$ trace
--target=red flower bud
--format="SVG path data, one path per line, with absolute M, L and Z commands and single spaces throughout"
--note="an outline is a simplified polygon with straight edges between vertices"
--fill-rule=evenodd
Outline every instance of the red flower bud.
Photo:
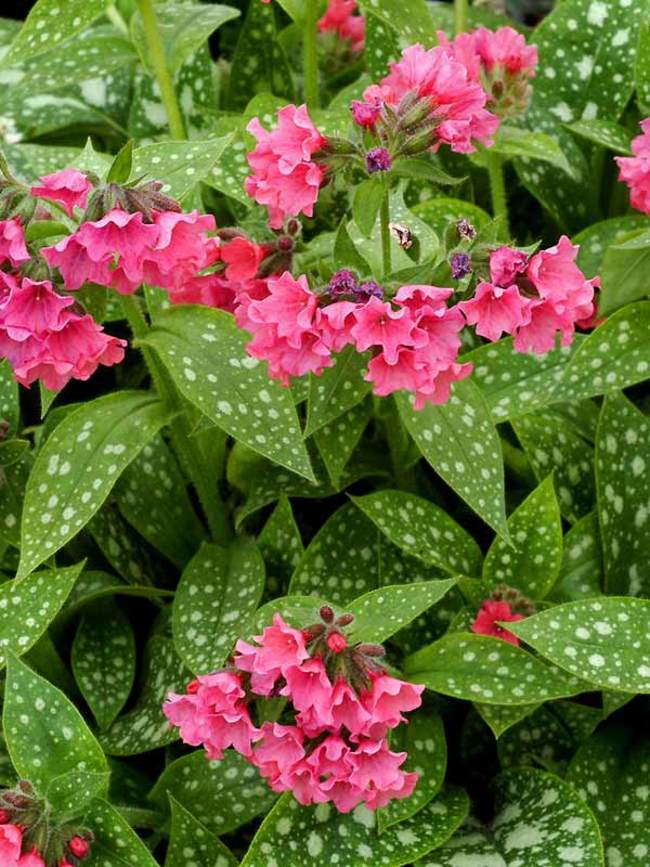
M 75 836 L 69 841 L 68 846 L 72 854 L 76 857 L 82 859 L 88 855 L 90 851 L 90 846 L 87 840 L 79 836 Z
M 9 822 L 10 818 L 9 814 L 6 810 L 2 809 L 0 809 L 0 824 L 5 824 Z
M 334 618 L 334 612 L 330 606 L 322 606 L 320 609 L 320 616 L 323 621 L 328 624 L 332 622 Z
M 328 636 L 327 641 L 328 648 L 334 653 L 340 653 L 348 647 L 347 639 L 341 633 L 333 632 Z
M 186 690 L 188 694 L 194 694 L 198 691 L 199 685 L 199 680 L 193 680 L 187 684 Z

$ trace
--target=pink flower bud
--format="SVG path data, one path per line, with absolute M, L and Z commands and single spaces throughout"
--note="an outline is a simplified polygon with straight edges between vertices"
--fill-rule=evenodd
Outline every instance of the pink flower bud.
M 333 632 L 328 636 L 327 641 L 328 648 L 334 653 L 339 654 L 348 647 L 348 642 L 344 635 L 338 632 Z
M 332 623 L 334 619 L 334 612 L 330 606 L 322 606 L 319 613 L 323 622 L 328 623 Z
M 82 859 L 88 855 L 90 851 L 90 845 L 87 840 L 77 835 L 70 840 L 68 844 L 71 853 L 77 858 Z

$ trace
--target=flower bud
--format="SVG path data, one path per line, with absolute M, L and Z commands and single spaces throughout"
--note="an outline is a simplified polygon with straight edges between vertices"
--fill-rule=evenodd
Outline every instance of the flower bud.
M 6 824 L 9 822 L 11 817 L 7 811 L 3 809 L 0 809 L 0 824 Z
M 366 656 L 375 657 L 381 657 L 385 656 L 385 649 L 382 645 L 376 644 L 361 644 L 357 646 L 356 650 Z
M 338 632 L 332 632 L 327 638 L 327 646 L 332 652 L 336 654 L 340 653 L 348 647 L 348 642 L 345 636 Z
M 465 253 L 460 252 L 453 255 L 450 264 L 452 276 L 454 280 L 461 280 L 472 272 L 471 258 Z
M 334 612 L 330 606 L 322 606 L 319 612 L 320 616 L 324 623 L 329 624 L 333 622 L 334 618 Z
M 389 171 L 392 166 L 392 158 L 388 150 L 382 147 L 377 147 L 368 151 L 365 158 L 367 171 L 371 174 L 381 171 Z
M 336 620 L 336 625 L 342 627 L 346 626 L 350 624 L 354 621 L 354 615 L 350 614 L 344 614 L 339 616 Z
M 457 232 L 460 238 L 467 241 L 471 241 L 475 239 L 477 234 L 476 230 L 472 224 L 467 219 L 463 218 L 456 225 Z
M 70 851 L 74 856 L 80 859 L 84 859 L 90 853 L 90 845 L 88 841 L 82 837 L 77 835 L 71 839 L 68 844 Z

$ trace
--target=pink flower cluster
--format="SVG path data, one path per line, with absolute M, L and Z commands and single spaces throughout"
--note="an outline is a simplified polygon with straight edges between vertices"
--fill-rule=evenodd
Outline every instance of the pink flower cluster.
M 390 64 L 390 73 L 377 85 L 371 85 L 364 93 L 364 102 L 353 102 L 352 109 L 355 121 L 368 128 L 377 122 L 383 103 L 396 108 L 405 98 L 414 97 L 427 103 L 431 139 L 430 150 L 435 151 L 445 144 L 458 153 L 469 153 L 475 150 L 475 141 L 487 146 L 493 143 L 492 139 L 500 120 L 486 109 L 487 95 L 479 82 L 473 79 L 465 64 L 457 60 L 447 48 L 439 46 L 426 50 L 418 43 L 405 49 L 399 61 Z
M 313 159 L 314 155 L 324 147 L 326 140 L 316 128 L 309 117 L 306 106 L 287 105 L 278 112 L 278 125 L 270 132 L 264 129 L 257 118 L 252 119 L 246 129 L 257 138 L 256 148 L 246 156 L 253 173 L 246 179 L 246 192 L 257 202 L 268 207 L 270 227 L 281 228 L 285 217 L 303 214 L 312 217 L 314 205 L 325 176 L 324 166 Z
M 12 823 L 0 824 L 0 864 L 4 867 L 45 867 L 45 862 L 35 848 L 29 852 L 23 853 L 23 831 L 20 826 Z
M 384 301 L 367 290 L 364 300 L 352 301 L 340 300 L 322 307 L 328 296 L 313 294 L 304 275 L 296 279 L 286 272 L 279 277 L 258 282 L 253 290 L 239 295 L 235 315 L 239 325 L 255 335 L 247 348 L 253 356 L 268 362 L 270 375 L 288 385 L 289 376 L 299 376 L 309 371 L 318 374 L 333 364 L 332 354 L 351 344 L 360 352 L 373 350 L 366 379 L 373 383 L 375 394 L 386 395 L 405 388 L 414 392 L 418 409 L 425 404 L 447 402 L 452 382 L 469 376 L 472 366 L 456 362 L 461 343 L 459 333 L 466 323 L 458 307 L 447 307 L 447 302 L 454 290 L 422 285 L 400 287 L 392 302 Z M 362 296 L 363 283 L 358 296 Z
M 319 650 L 315 652 L 311 631 L 293 629 L 278 614 L 253 644 L 238 640 L 231 670 L 199 677 L 190 685 L 186 695 L 171 694 L 163 710 L 171 723 L 179 727 L 182 740 L 192 745 L 204 745 L 209 759 L 222 759 L 224 748 L 233 747 L 253 764 L 275 792 L 291 791 L 301 804 L 332 802 L 340 812 L 348 812 L 361 802 L 372 810 L 385 805 L 392 799 L 409 797 L 415 786 L 418 775 L 401 770 L 407 754 L 391 752 L 386 738 L 388 731 L 405 721 L 402 713 L 419 707 L 423 688 L 389 676 L 377 663 L 364 664 L 363 645 L 349 649 L 344 635 L 335 626 L 329 627 L 326 638 L 321 625 Z M 267 698 L 279 695 L 288 698 L 293 718 L 286 723 L 268 722 L 255 726 L 249 714 L 249 700 Z M 344 674 L 355 667 L 361 686 L 353 687 Z M 346 665 L 336 664 L 347 653 Z
M 329 0 L 326 12 L 318 21 L 318 30 L 323 33 L 332 32 L 337 34 L 339 38 L 350 42 L 350 49 L 354 54 L 363 51 L 365 43 L 365 21 L 363 16 L 354 14 L 358 7 L 356 0 Z
M 125 341 L 107 335 L 91 316 L 75 312 L 73 298 L 58 294 L 49 281 L 35 281 L 0 269 L 0 355 L 8 359 L 19 382 L 27 387 L 39 378 L 48 389 L 59 390 L 72 378 L 87 380 L 100 365 L 112 365 L 121 361 L 124 356 Z M 19 220 L 0 221 L 0 261 L 16 267 L 30 258 L 25 243 L 23 230 Z
M 616 161 L 620 170 L 619 179 L 627 184 L 630 190 L 630 201 L 633 207 L 643 213 L 650 215 L 650 117 L 641 122 L 642 134 L 633 139 L 631 145 L 634 155 L 633 157 L 615 157 Z
M 465 66 L 471 79 L 482 84 L 489 97 L 488 108 L 502 117 L 517 116 L 527 108 L 531 93 L 529 79 L 535 76 L 538 59 L 537 47 L 526 43 L 524 36 L 508 26 L 494 31 L 481 27 L 473 31 L 459 34 L 453 41 L 449 41 L 443 31 L 438 32 L 439 43 L 449 56 Z
M 476 333 L 492 341 L 498 340 L 504 333 L 513 335 L 515 351 L 545 353 L 555 347 L 557 332 L 561 333 L 561 345 L 568 345 L 571 341 L 576 327 L 591 327 L 595 313 L 594 290 L 600 286 L 598 277 L 588 281 L 575 262 L 579 247 L 572 244 L 566 236 L 562 236 L 557 245 L 537 253 L 530 257 L 524 252 L 503 246 L 490 255 L 490 282 L 479 283 L 473 299 L 458 304 L 469 324 L 476 326 Z
M 519 613 L 513 614 L 510 603 L 502 600 L 488 600 L 484 601 L 471 627 L 472 632 L 483 635 L 491 636 L 505 641 L 516 646 L 520 645 L 520 640 L 516 635 L 500 625 L 500 622 L 516 622 L 523 619 L 523 615 Z

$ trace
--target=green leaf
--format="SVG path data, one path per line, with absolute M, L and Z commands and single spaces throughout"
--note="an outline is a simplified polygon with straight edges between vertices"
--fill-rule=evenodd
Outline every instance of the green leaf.
M 452 574 L 462 573 L 468 575 L 476 574 L 480 568 L 482 557 L 480 549 L 472 537 L 443 510 L 428 500 L 397 490 L 385 490 L 359 497 L 352 497 L 353 501 L 390 541 L 406 553 Z
M 602 688 L 644 693 L 650 693 L 650 636 L 646 628 L 650 615 L 650 601 L 631 598 L 603 597 L 599 599 L 586 599 L 563 604 L 540 612 L 524 620 L 509 624 L 508 628 L 545 657 L 565 669 Z
M 63 693 L 14 657 L 10 655 L 7 662 L 7 681 L 3 713 L 3 731 L 11 759 L 18 775 L 31 781 L 39 793 L 45 794 L 50 783 L 66 774 L 77 773 L 83 780 L 83 773 L 106 774 L 108 770 L 104 753 L 76 708 Z
M 594 508 L 595 495 L 593 447 L 585 439 L 568 426 L 565 419 L 551 411 L 526 414 L 512 421 L 512 425 L 538 480 L 543 479 L 552 471 L 562 516 L 573 522 L 587 514 Z
M 143 177 L 147 180 L 159 180 L 163 182 L 162 192 L 179 200 L 193 189 L 199 182 L 207 180 L 213 168 L 219 161 L 232 140 L 231 136 L 203 140 L 163 142 L 142 145 L 133 151 L 132 179 Z
M 311 376 L 309 382 L 309 391 L 307 407 L 306 437 L 310 436 L 319 429 L 337 419 L 344 413 L 360 403 L 371 389 L 371 384 L 365 381 L 362 375 L 367 366 L 367 358 L 365 354 L 358 353 L 353 346 L 347 346 L 337 357 L 335 366 L 324 370 L 319 377 Z
M 447 762 L 447 747 L 444 727 L 440 715 L 428 709 L 422 709 L 410 715 L 408 726 L 400 726 L 391 733 L 390 744 L 391 750 L 399 752 L 406 751 L 408 755 L 403 767 L 405 771 L 419 773 L 419 778 L 413 794 L 404 800 L 394 800 L 386 807 L 378 810 L 378 829 L 381 835 L 388 828 L 413 816 L 435 797 L 443 786 Z
M 7 422 L 9 426 L 7 433 L 8 436 L 17 436 L 20 421 L 20 410 L 18 384 L 15 378 L 11 367 L 7 359 L 3 359 L 0 363 L 0 418 Z
M 71 567 L 37 572 L 20 581 L 7 581 L 0 586 L 0 665 L 4 665 L 8 651 L 20 656 L 27 652 L 45 632 L 62 608 L 83 568 L 83 563 Z
M 367 69 L 373 81 L 381 79 L 387 74 L 390 62 L 398 60 L 401 54 L 399 36 L 395 26 L 396 22 L 388 23 L 374 12 L 369 2 L 368 4 L 363 4 L 363 13 L 365 20 L 365 50 Z
M 372 415 L 372 401 L 364 400 L 341 415 L 334 421 L 318 429 L 314 436 L 317 447 L 332 483 L 335 487 L 339 485 L 343 471 L 359 443 Z
M 646 379 L 650 370 L 650 343 L 647 338 L 650 327 L 650 302 L 641 302 L 627 306 L 613 314 L 584 340 L 565 371 L 561 384 L 562 393 L 572 400 L 613 392 Z
M 300 532 L 295 520 L 289 499 L 285 496 L 281 496 L 276 506 L 257 539 L 257 544 L 266 564 L 267 578 L 267 585 L 277 581 L 271 589 L 275 590 L 285 586 L 284 582 L 288 581 L 300 561 L 304 548 Z
M 490 728 L 496 739 L 498 739 L 506 732 L 533 713 L 540 706 L 537 704 L 504 706 L 475 703 L 475 709 Z
M 597 514 L 591 513 L 577 522 L 565 536 L 563 561 L 559 579 L 549 597 L 557 602 L 565 602 L 602 595 L 603 577 L 602 555 Z
M 249 822 L 259 814 L 267 812 L 278 798 L 255 768 L 242 756 L 232 750 L 227 750 L 222 761 L 208 761 L 204 750 L 197 750 L 170 763 L 163 771 L 150 794 L 150 800 L 166 814 L 169 810 L 168 796 L 171 795 L 204 826 L 215 835 L 226 834 Z
M 604 254 L 611 244 L 615 244 L 634 231 L 640 231 L 650 227 L 650 220 L 644 214 L 630 214 L 597 222 L 575 235 L 572 240 L 576 244 L 581 246 L 577 258 L 577 263 L 581 270 L 590 278 L 600 274 Z
M 599 823 L 604 841 L 607 864 L 628 867 L 647 867 L 650 850 L 650 828 L 644 819 L 647 809 L 648 788 L 646 770 L 650 761 L 650 741 L 644 731 L 635 732 L 621 725 L 610 725 L 599 730 L 576 752 L 567 774 L 567 779 L 592 810 Z
M 412 207 L 413 213 L 432 228 L 438 236 L 442 237 L 447 229 L 461 220 L 466 219 L 478 230 L 487 226 L 491 219 L 490 215 L 481 208 L 474 204 L 460 199 L 443 197 L 436 197 L 419 203 Z
M 549 475 L 517 508 L 508 519 L 508 528 L 512 544 L 497 536 L 488 550 L 483 567 L 483 579 L 489 586 L 504 583 L 517 589 L 533 599 L 542 599 L 553 586 L 559 574 L 562 560 L 562 532 L 561 517 L 553 483 L 553 476 Z
M 66 0 L 64 6 L 57 0 L 38 0 L 29 13 L 26 20 L 2 61 L 2 66 L 10 66 L 52 50 L 56 46 L 83 30 L 104 11 L 107 5 L 107 0 Z
M 176 652 L 172 640 L 160 635 L 154 635 L 147 644 L 145 667 L 142 691 L 135 706 L 127 713 L 117 718 L 110 727 L 101 737 L 101 743 L 107 755 L 136 755 L 171 743 L 178 738 L 177 730 L 171 728 L 162 711 L 162 705 L 168 693 L 182 691 L 191 677 L 190 671 L 186 669 Z
M 326 595 L 334 604 L 345 605 L 364 592 L 376 588 L 378 584 L 377 529 L 354 504 L 349 503 L 344 505 L 325 521 L 306 549 L 291 578 L 288 593 L 299 595 Z
M 357 249 L 349 234 L 347 218 L 343 218 L 339 226 L 335 237 L 333 253 L 333 261 L 335 269 L 350 268 L 356 271 L 361 275 L 368 275 L 370 271 L 370 266 L 366 260 Z
M 437 43 L 435 28 L 427 3 L 423 0 L 377 0 L 373 3 L 368 0 L 362 0 L 361 9 L 365 13 L 366 9 L 377 16 L 390 28 L 396 31 L 402 43 L 408 45 L 421 41 L 426 47 Z
M 630 132 L 613 121 L 604 119 L 593 119 L 591 120 L 581 120 L 567 126 L 573 133 L 587 140 L 620 154 L 631 155 L 630 140 Z
M 169 843 L 165 861 L 165 867 L 188 867 L 188 858 L 193 867 L 237 867 L 238 862 L 224 844 L 177 801 L 170 794 L 171 814 L 171 827 Z
M 22 546 L 18 577 L 24 577 L 63 546 L 84 527 L 104 502 L 121 473 L 166 421 L 166 413 L 161 403 L 147 393 L 124 391 L 98 398 L 80 407 L 65 417 L 39 451 L 27 484 L 22 523 Z
M 479 701 L 486 704 L 511 705 L 529 704 L 577 694 L 585 689 L 585 682 L 566 674 L 561 669 L 548 665 L 520 648 L 497 638 L 455 631 L 408 657 L 403 668 L 408 678 L 442 694 L 466 700 Z
M 643 19 L 639 32 L 635 72 L 637 100 L 643 116 L 647 116 L 650 111 L 650 22 Z
M 359 597 L 346 606 L 346 611 L 354 616 L 354 620 L 347 632 L 350 643 L 365 642 L 382 643 L 438 602 L 456 583 L 456 579 L 446 579 L 385 586 Z
M 213 32 L 226 22 L 240 15 L 239 9 L 217 4 L 181 3 L 167 2 L 157 6 L 156 16 L 159 35 L 165 55 L 166 65 L 172 76 L 197 51 Z M 144 64 L 155 73 L 154 60 L 149 56 L 148 43 L 140 13 L 136 13 L 131 20 L 131 37 L 139 51 Z
M 354 221 L 364 236 L 370 237 L 383 201 L 386 195 L 386 187 L 380 178 L 375 177 L 366 179 L 355 190 L 352 205 L 352 213 Z
M 284 795 L 263 822 L 241 863 L 241 867 L 267 867 L 275 861 L 290 867 L 300 867 L 308 863 L 331 864 L 333 856 L 338 856 L 340 863 L 346 865 L 372 864 L 378 867 L 402 867 L 441 844 L 449 837 L 465 818 L 468 808 L 468 797 L 462 789 L 449 787 L 414 816 L 387 829 L 380 835 L 376 829 L 376 814 L 362 806 L 347 814 L 338 813 L 330 804 L 320 804 L 315 807 L 301 807 L 289 792 Z M 296 844 L 295 849 L 287 846 L 288 840 Z
M 100 728 L 107 728 L 119 713 L 129 697 L 134 682 L 136 663 L 136 648 L 134 634 L 129 620 L 118 606 L 112 601 L 104 601 L 85 612 L 77 630 L 72 647 L 71 662 L 75 679 Z
M 603 551 L 605 586 L 608 593 L 615 593 L 646 596 L 650 594 L 650 577 L 648 573 L 648 559 L 650 555 L 650 537 L 645 526 L 650 518 L 648 496 L 650 473 L 650 421 L 626 398 L 620 394 L 609 396 L 604 402 L 599 423 L 596 446 L 596 471 L 599 519 Z
M 540 132 L 533 132 L 523 129 L 501 125 L 495 138 L 495 142 L 491 150 L 506 157 L 525 157 L 549 163 L 569 175 L 573 175 L 573 168 L 567 159 L 558 141 L 551 136 Z
M 106 178 L 107 183 L 123 184 L 129 180 L 132 171 L 134 142 L 131 138 L 120 150 L 115 157 L 108 171 Z
M 449 486 L 489 525 L 499 533 L 507 536 L 505 508 L 503 459 L 498 437 L 485 400 L 473 382 L 465 380 L 454 384 L 454 390 L 448 403 L 437 406 L 427 404 L 422 410 L 416 411 L 412 409 L 412 399 L 402 394 L 398 395 L 398 405 L 403 422 L 425 458 Z
M 557 776 L 536 770 L 520 769 L 501 774 L 496 781 L 496 815 L 489 828 L 478 827 L 474 824 L 465 827 L 432 855 L 417 862 L 415 867 L 519 867 L 568 867 L 573 864 L 582 867 L 603 867 L 603 848 L 597 824 L 592 812 L 584 805 L 573 787 Z
M 173 612 L 173 633 L 177 651 L 190 670 L 197 674 L 206 674 L 223 667 L 241 630 L 241 625 L 247 621 L 256 610 L 264 590 L 265 572 L 264 562 L 254 541 L 240 538 L 228 550 L 215 545 L 203 545 L 184 571 L 175 596 Z
M 107 802 L 96 798 L 84 816 L 85 823 L 92 829 L 94 837 L 89 857 L 84 861 L 84 867 L 137 867 L 159 867 L 158 863 L 138 836 L 117 810 Z
M 150 442 L 125 470 L 115 489 L 115 496 L 120 512 L 132 526 L 157 550 L 178 567 L 182 567 L 191 557 L 206 536 L 188 495 L 186 482 L 172 452 L 160 434 Z
M 146 547 L 142 545 L 141 540 L 122 517 L 114 504 L 106 503 L 90 522 L 88 528 L 94 540 L 115 572 L 131 584 L 138 585 L 151 583 L 155 572 L 153 561 Z
M 217 425 L 255 451 L 309 479 L 314 479 L 302 437 L 295 407 L 290 392 L 268 377 L 265 367 L 245 352 L 246 336 L 235 324 L 230 315 L 220 310 L 196 306 L 171 309 L 161 314 L 143 342 L 153 347 L 183 395 Z
M 650 231 L 637 232 L 628 240 L 624 238 L 619 242 L 608 246 L 601 265 L 602 287 L 599 303 L 599 312 L 606 315 L 626 304 L 645 298 L 650 294 L 650 285 L 646 276 L 650 262 Z
M 440 186 L 449 185 L 456 185 L 462 183 L 466 178 L 451 175 L 444 171 L 436 164 L 431 156 L 427 154 L 423 157 L 399 158 L 393 162 L 391 172 L 398 177 L 429 182 Z

